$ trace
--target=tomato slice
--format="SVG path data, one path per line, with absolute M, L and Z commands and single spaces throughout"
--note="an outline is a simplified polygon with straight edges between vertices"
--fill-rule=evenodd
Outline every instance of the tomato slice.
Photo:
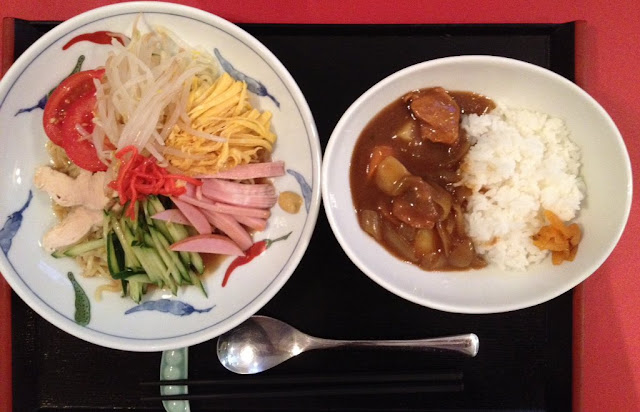
M 98 159 L 95 147 L 91 141 L 82 137 L 81 133 L 77 130 L 76 125 L 80 125 L 89 133 L 93 132 L 94 125 L 92 121 L 94 116 L 93 111 L 96 104 L 95 87 L 92 79 L 101 78 L 104 74 L 104 69 L 99 69 L 79 72 L 68 77 L 50 95 L 44 110 L 43 123 L 45 132 L 52 142 L 62 147 L 66 152 L 71 161 L 83 169 L 93 172 L 106 170 L 107 166 Z
M 78 100 L 84 99 L 88 97 L 95 96 L 96 89 L 93 83 L 93 78 L 101 78 L 104 74 L 104 69 L 98 69 L 96 70 L 82 71 L 74 74 L 65 79 L 54 90 L 49 97 L 44 109 L 43 126 L 46 134 L 52 142 L 62 146 L 63 138 L 62 125 L 68 113 L 68 107 Z
M 93 117 L 94 117 L 93 110 L 95 108 L 96 98 L 92 95 L 77 100 L 67 107 L 65 119 L 62 123 L 61 129 L 62 133 L 62 141 L 60 145 L 64 148 L 70 160 L 78 166 L 91 172 L 106 171 L 107 167 L 99 158 L 94 145 L 91 140 L 83 137 L 81 133 L 77 130 L 76 125 L 80 125 L 87 133 L 92 133 L 94 128 Z

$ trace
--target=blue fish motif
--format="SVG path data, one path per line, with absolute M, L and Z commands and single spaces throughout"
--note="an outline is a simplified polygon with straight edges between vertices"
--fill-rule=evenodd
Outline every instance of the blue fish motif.
M 248 90 L 257 95 L 270 98 L 275 103 L 278 108 L 280 108 L 280 104 L 276 98 L 269 93 L 265 85 L 259 81 L 239 71 L 227 60 L 222 56 L 219 50 L 216 47 L 213 52 L 220 62 L 222 67 L 230 76 L 239 81 L 244 81 L 247 85 Z
M 300 173 L 296 171 L 291 169 L 285 170 L 296 179 L 299 184 L 301 188 L 303 199 L 304 197 L 306 211 L 309 212 L 310 205 L 311 201 L 312 189 L 305 179 Z
M 0 231 L 0 247 L 5 254 L 7 255 L 12 244 L 12 240 L 21 226 L 23 217 L 23 213 L 28 207 L 33 196 L 31 189 L 27 200 L 21 209 L 15 212 L 10 215 Z
M 14 117 L 22 113 L 30 112 L 38 108 L 44 110 L 49 97 L 57 86 L 52 89 L 38 101 L 36 105 L 29 107 L 20 109 L 15 113 Z M 84 55 L 80 55 L 78 58 L 76 63 L 73 69 L 69 75 L 65 77 L 65 79 L 81 70 L 85 57 Z
M 162 299 L 154 301 L 147 301 L 126 311 L 125 314 L 129 314 L 142 311 L 157 311 L 165 313 L 170 313 L 177 316 L 186 316 L 195 312 L 198 313 L 204 313 L 208 312 L 215 307 L 215 305 L 209 308 L 203 309 L 196 309 L 191 305 L 178 300 Z
M 40 109 L 44 110 L 46 104 L 48 100 L 49 94 L 45 95 L 38 101 L 36 105 L 29 107 L 20 109 L 16 112 L 14 116 L 16 116 L 22 113 L 27 113 L 39 108 Z

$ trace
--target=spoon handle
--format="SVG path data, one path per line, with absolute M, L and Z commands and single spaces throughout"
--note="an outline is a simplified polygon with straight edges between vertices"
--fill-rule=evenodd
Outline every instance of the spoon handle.
M 313 338 L 311 344 L 307 349 L 324 349 L 342 347 L 358 347 L 381 348 L 393 348 L 409 350 L 425 350 L 448 351 L 458 352 L 473 357 L 478 353 L 479 347 L 479 338 L 474 333 L 426 339 L 406 340 L 336 340 L 317 338 Z

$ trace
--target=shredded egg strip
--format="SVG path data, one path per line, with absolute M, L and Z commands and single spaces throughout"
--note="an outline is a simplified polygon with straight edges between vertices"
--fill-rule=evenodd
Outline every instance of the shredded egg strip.
M 164 155 L 171 165 L 189 175 L 210 174 L 239 165 L 259 161 L 265 153 L 271 153 L 276 137 L 270 129 L 272 114 L 267 111 L 261 112 L 252 107 L 248 99 L 247 87 L 244 82 L 235 80 L 225 72 L 211 85 L 201 82 L 198 77 L 194 78 L 188 102 L 187 111 L 190 122 L 178 122 L 165 142 L 166 148 Z

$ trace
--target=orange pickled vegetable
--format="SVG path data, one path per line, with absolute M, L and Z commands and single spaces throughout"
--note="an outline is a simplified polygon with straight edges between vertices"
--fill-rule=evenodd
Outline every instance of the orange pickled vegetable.
M 121 163 L 117 178 L 109 183 L 109 187 L 118 192 L 121 206 L 130 201 L 129 205 L 125 213 L 132 220 L 136 220 L 135 209 L 135 203 L 148 195 L 154 194 L 168 196 L 178 196 L 186 192 L 185 187 L 178 185 L 176 181 L 183 181 L 198 186 L 202 184 L 200 180 L 180 175 L 169 174 L 166 169 L 159 166 L 154 157 L 146 157 L 140 154 L 135 146 L 128 146 L 118 151 L 116 157 Z
M 554 212 L 548 210 L 544 210 L 544 214 L 549 224 L 542 227 L 532 238 L 534 245 L 543 250 L 549 250 L 552 254 L 552 264 L 559 265 L 566 261 L 573 261 L 577 253 L 578 245 L 581 239 L 581 231 L 578 225 L 574 223 L 567 226 Z

